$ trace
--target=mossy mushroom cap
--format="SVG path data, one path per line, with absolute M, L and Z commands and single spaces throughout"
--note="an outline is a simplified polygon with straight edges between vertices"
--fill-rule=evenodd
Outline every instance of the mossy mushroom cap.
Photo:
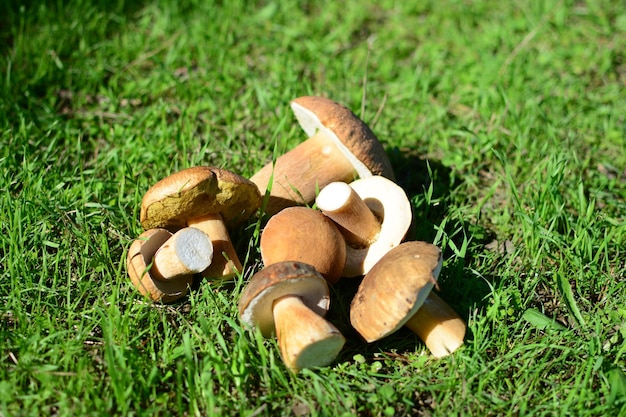
M 140 221 L 144 229 L 163 228 L 170 230 L 176 230 L 186 226 L 188 220 L 201 217 L 206 215 L 219 213 L 228 227 L 233 227 L 238 225 L 255 213 L 260 206 L 262 198 L 257 186 L 249 180 L 230 171 L 215 167 L 199 166 L 185 169 L 175 173 L 155 183 L 146 193 L 143 198 L 140 216 Z

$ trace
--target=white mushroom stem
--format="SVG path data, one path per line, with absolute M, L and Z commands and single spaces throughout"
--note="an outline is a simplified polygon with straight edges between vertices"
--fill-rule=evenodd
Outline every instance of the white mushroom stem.
M 407 196 L 403 189 L 392 181 L 382 176 L 371 176 L 354 181 L 347 185 L 355 191 L 346 199 L 346 204 L 341 209 L 345 215 L 337 217 L 337 223 L 341 230 L 350 230 L 354 236 L 346 234 L 344 236 L 347 242 L 356 237 L 362 242 L 370 242 L 366 245 L 346 245 L 346 262 L 342 276 L 347 277 L 353 277 L 366 274 L 387 252 L 401 243 L 410 226 L 412 218 L 411 206 Z M 372 235 L 376 228 L 374 221 L 379 224 L 378 232 L 373 240 Z M 370 214 L 365 216 L 363 206 L 369 208 Z M 325 205 L 324 200 L 321 205 L 316 201 L 320 207 Z
M 273 313 L 277 340 L 283 360 L 287 367 L 296 372 L 300 369 L 325 366 L 331 363 L 335 359 L 345 343 L 345 338 L 332 324 L 314 312 L 304 304 L 300 297 L 292 295 L 286 295 L 275 300 L 273 304 Z
M 214 213 L 198 218 L 193 219 L 187 222 L 188 226 L 192 228 L 198 229 L 208 235 L 213 245 L 213 260 L 210 266 L 202 272 L 204 278 L 225 278 L 242 271 L 242 266 L 222 217 L 219 213 Z
M 354 247 L 366 247 L 376 240 L 381 228 L 381 223 L 360 196 L 346 182 L 332 182 L 322 189 L 316 199 L 316 203 L 322 212 L 337 224 L 348 244 Z
M 436 293 L 431 292 L 422 305 L 415 313 L 404 325 L 411 329 L 423 341 L 431 352 L 436 357 L 442 357 L 450 354 L 463 344 L 463 341 L 466 330 L 466 324 L 458 314 L 443 300 Z
M 317 133 L 301 143 L 292 150 L 277 158 L 275 164 L 269 163 L 249 179 L 258 187 L 263 195 L 272 180 L 270 200 L 266 209 L 267 213 L 274 214 L 283 208 L 297 204 L 305 204 L 314 200 L 317 191 L 333 181 L 352 181 L 356 176 L 356 169 L 342 150 L 338 147 L 337 143 L 321 131 Z
M 192 228 L 183 228 L 177 232 L 162 245 L 157 251 L 154 256 L 151 271 L 155 279 L 166 280 L 175 279 L 186 275 L 190 275 L 201 272 L 207 268 L 211 263 L 213 252 L 213 246 L 208 236 L 200 230 Z

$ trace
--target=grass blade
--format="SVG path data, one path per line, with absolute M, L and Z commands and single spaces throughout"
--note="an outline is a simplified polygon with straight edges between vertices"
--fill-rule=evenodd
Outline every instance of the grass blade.
M 620 403 L 624 406 L 626 406 L 626 375 L 620 368 L 615 368 L 610 370 L 607 374 L 608 381 L 610 388 L 610 392 L 608 400 L 609 403 L 615 405 L 619 405 Z
M 559 323 L 555 320 L 548 317 L 536 309 L 530 308 L 525 311 L 521 317 L 533 326 L 541 330 L 545 330 L 548 329 L 552 330 L 559 331 L 567 330 L 567 328 Z
M 564 298 L 566 304 L 570 312 L 576 320 L 579 326 L 583 327 L 587 326 L 586 325 L 585 321 L 576 302 L 573 292 L 572 288 L 568 280 L 563 274 L 559 273 L 557 276 L 557 285 L 561 294 Z

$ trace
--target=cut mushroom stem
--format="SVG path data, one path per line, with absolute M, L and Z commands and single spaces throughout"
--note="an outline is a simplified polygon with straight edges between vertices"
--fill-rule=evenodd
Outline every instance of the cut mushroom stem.
M 143 295 L 149 297 L 152 301 L 167 303 L 175 301 L 185 296 L 193 280 L 193 275 L 182 276 L 178 279 L 160 280 L 154 277 L 150 265 L 154 263 L 154 256 L 160 247 L 164 245 L 172 236 L 172 233 L 164 229 L 150 229 L 144 232 L 136 239 L 132 243 L 128 251 L 127 258 L 127 270 L 133 286 Z
M 287 295 L 275 300 L 273 304 L 273 312 L 276 330 L 277 342 L 279 346 L 284 363 L 289 369 L 296 370 L 329 365 L 334 359 L 345 343 L 345 338 L 332 324 L 314 312 L 304 304 L 301 298 L 297 296 Z
M 417 312 L 404 324 L 411 330 L 422 340 L 434 356 L 438 358 L 448 355 L 453 352 L 462 345 L 466 329 L 465 321 L 442 299 L 436 294 L 431 292 Z
M 185 228 L 178 231 L 161 246 L 154 255 L 151 271 L 155 279 L 165 280 L 178 279 L 179 277 L 199 273 L 206 269 L 211 264 L 213 253 L 213 246 L 211 240 L 205 233 L 200 230 L 192 228 Z
M 347 243 L 355 247 L 366 247 L 376 240 L 381 228 L 380 222 L 361 197 L 346 182 L 332 182 L 322 189 L 316 199 L 316 203 L 322 212 L 337 224 Z
M 320 130 L 315 135 L 301 143 L 293 149 L 277 158 L 275 164 L 269 163 L 249 179 L 264 193 L 272 180 L 270 199 L 266 208 L 267 213 L 273 214 L 286 207 L 296 204 L 306 204 L 315 199 L 316 190 L 334 181 L 352 181 L 356 176 L 355 168 L 330 138 Z
M 202 275 L 207 278 L 220 277 L 228 277 L 242 271 L 242 266 L 227 229 L 222 217 L 219 213 L 215 213 L 196 218 L 188 221 L 188 226 L 200 230 L 210 237 L 213 245 L 213 259 L 210 266 L 203 271 Z

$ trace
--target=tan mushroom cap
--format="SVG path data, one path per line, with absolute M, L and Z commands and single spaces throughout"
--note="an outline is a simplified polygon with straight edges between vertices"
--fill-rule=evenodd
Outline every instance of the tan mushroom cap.
M 360 333 L 368 343 L 382 338 L 394 332 L 405 324 L 415 313 L 425 301 L 436 282 L 442 263 L 442 256 L 440 248 L 427 242 L 410 241 L 400 244 L 385 254 L 364 277 L 352 302 L 350 312 L 351 325 Z
M 249 326 L 258 328 L 264 337 L 270 337 L 275 331 L 273 308 L 274 301 L 282 297 L 291 295 L 300 297 L 306 306 L 321 317 L 325 316 L 329 308 L 330 298 L 328 284 L 325 278 L 311 266 L 301 262 L 286 261 L 270 265 L 253 275 L 241 295 L 238 306 L 241 320 Z
M 327 98 L 316 96 L 304 96 L 293 100 L 290 105 L 300 125 L 310 138 L 320 129 L 328 136 L 334 139 L 337 145 L 355 168 L 359 177 L 363 178 L 373 175 L 380 175 L 393 180 L 395 178 L 391 164 L 383 147 L 376 136 L 370 128 L 348 108 Z
M 133 285 L 143 295 L 150 298 L 151 300 L 166 303 L 174 301 L 186 295 L 193 279 L 192 275 L 186 276 L 173 280 L 161 280 L 153 279 L 150 273 L 149 268 L 155 253 L 173 234 L 164 229 L 149 229 L 141 234 L 130 246 L 127 256 L 127 271 Z
M 341 234 L 332 221 L 319 211 L 305 207 L 289 207 L 272 216 L 266 225 L 261 235 L 260 242 L 260 249 L 263 262 L 266 266 L 283 261 L 294 261 L 301 262 L 311 265 L 327 279 L 329 283 L 333 284 L 339 280 L 346 261 L 346 244 Z
M 227 226 L 235 226 L 246 220 L 250 216 L 260 207 L 262 197 L 256 185 L 247 179 L 229 171 L 214 167 L 199 166 L 185 169 L 175 173 L 159 181 L 150 188 L 143 197 L 140 218 L 141 223 L 144 229 L 163 228 L 170 230 L 176 230 L 186 226 L 186 220 L 201 217 L 208 214 L 220 213 Z

